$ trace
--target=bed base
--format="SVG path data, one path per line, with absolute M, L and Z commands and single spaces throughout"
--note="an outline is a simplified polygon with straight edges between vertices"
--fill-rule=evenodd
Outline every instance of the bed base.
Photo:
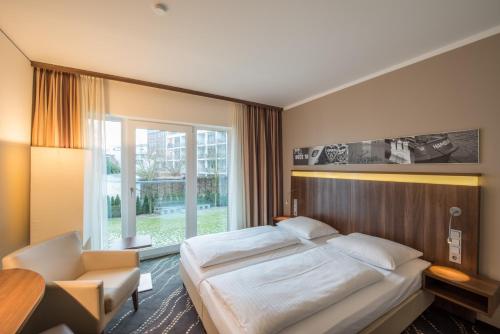
M 198 314 L 205 330 L 207 334 L 219 334 L 219 333 L 210 316 L 194 284 L 184 268 L 182 262 L 179 262 L 180 275 L 185 287 Z
M 359 334 L 398 334 L 402 332 L 422 313 L 431 305 L 435 296 L 421 289 L 413 294 L 401 303 L 363 329 Z M 207 334 L 219 334 L 219 333 L 210 316 L 194 284 L 184 268 L 182 262 L 179 263 L 180 271 L 180 276 L 198 314 Z
M 363 329 L 359 334 L 382 334 L 401 333 L 433 303 L 435 296 L 421 289 L 420 289 L 395 307 Z

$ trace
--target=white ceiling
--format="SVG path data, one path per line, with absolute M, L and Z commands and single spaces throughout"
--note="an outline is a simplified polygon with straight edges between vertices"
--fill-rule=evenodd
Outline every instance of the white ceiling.
M 0 26 L 32 60 L 140 79 L 279 106 L 288 106 L 442 47 L 500 25 L 500 0 L 225 0 L 164 0 L 170 10 L 163 16 L 156 16 L 151 9 L 154 0 L 0 0 Z

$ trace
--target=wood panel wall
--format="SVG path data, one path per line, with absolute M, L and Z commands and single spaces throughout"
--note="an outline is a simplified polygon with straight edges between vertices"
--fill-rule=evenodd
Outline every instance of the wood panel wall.
M 335 179 L 291 176 L 291 199 L 298 199 L 298 215 L 306 216 L 320 220 L 335 227 L 343 234 L 359 232 L 389 239 L 422 251 L 425 259 L 434 263 L 453 267 L 468 273 L 478 273 L 478 251 L 480 196 L 480 186 L 466 186 L 426 184 Z M 462 216 L 454 218 L 453 228 L 462 230 L 462 264 L 456 264 L 448 261 L 449 247 L 447 243 L 449 212 L 450 206 L 459 206 L 462 210 Z

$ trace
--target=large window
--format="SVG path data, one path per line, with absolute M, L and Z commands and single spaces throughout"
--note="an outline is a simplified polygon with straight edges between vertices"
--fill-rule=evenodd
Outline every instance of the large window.
M 153 248 L 171 250 L 186 238 L 191 236 L 226 231 L 228 224 L 228 134 L 226 130 L 214 129 L 198 129 L 188 126 L 178 126 L 156 123 L 128 121 L 121 122 L 109 120 L 106 127 L 107 134 L 106 153 L 107 164 L 108 220 L 105 230 L 108 245 L 122 236 L 142 235 L 147 234 L 152 236 Z M 128 147 L 128 151 L 122 152 L 122 148 Z M 127 164 L 122 164 L 122 156 L 124 160 Z
M 197 133 L 197 226 L 198 235 L 227 231 L 228 222 L 228 185 L 227 156 L 227 131 L 221 130 L 212 130 L 198 129 Z

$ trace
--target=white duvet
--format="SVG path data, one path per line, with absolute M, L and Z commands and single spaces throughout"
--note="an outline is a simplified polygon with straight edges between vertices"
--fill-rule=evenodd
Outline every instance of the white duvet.
M 374 269 L 335 250 L 329 245 L 319 247 L 297 254 L 254 265 L 209 278 L 205 281 L 217 296 L 223 302 L 238 324 L 241 333 L 262 334 L 275 333 L 325 308 L 338 302 L 359 290 L 383 279 L 383 275 Z
M 200 267 L 206 267 L 250 256 L 266 252 L 288 246 L 300 243 L 300 239 L 291 233 L 279 228 L 270 226 L 257 227 L 221 233 L 194 237 L 184 241 L 185 246 L 192 252 L 197 262 Z

